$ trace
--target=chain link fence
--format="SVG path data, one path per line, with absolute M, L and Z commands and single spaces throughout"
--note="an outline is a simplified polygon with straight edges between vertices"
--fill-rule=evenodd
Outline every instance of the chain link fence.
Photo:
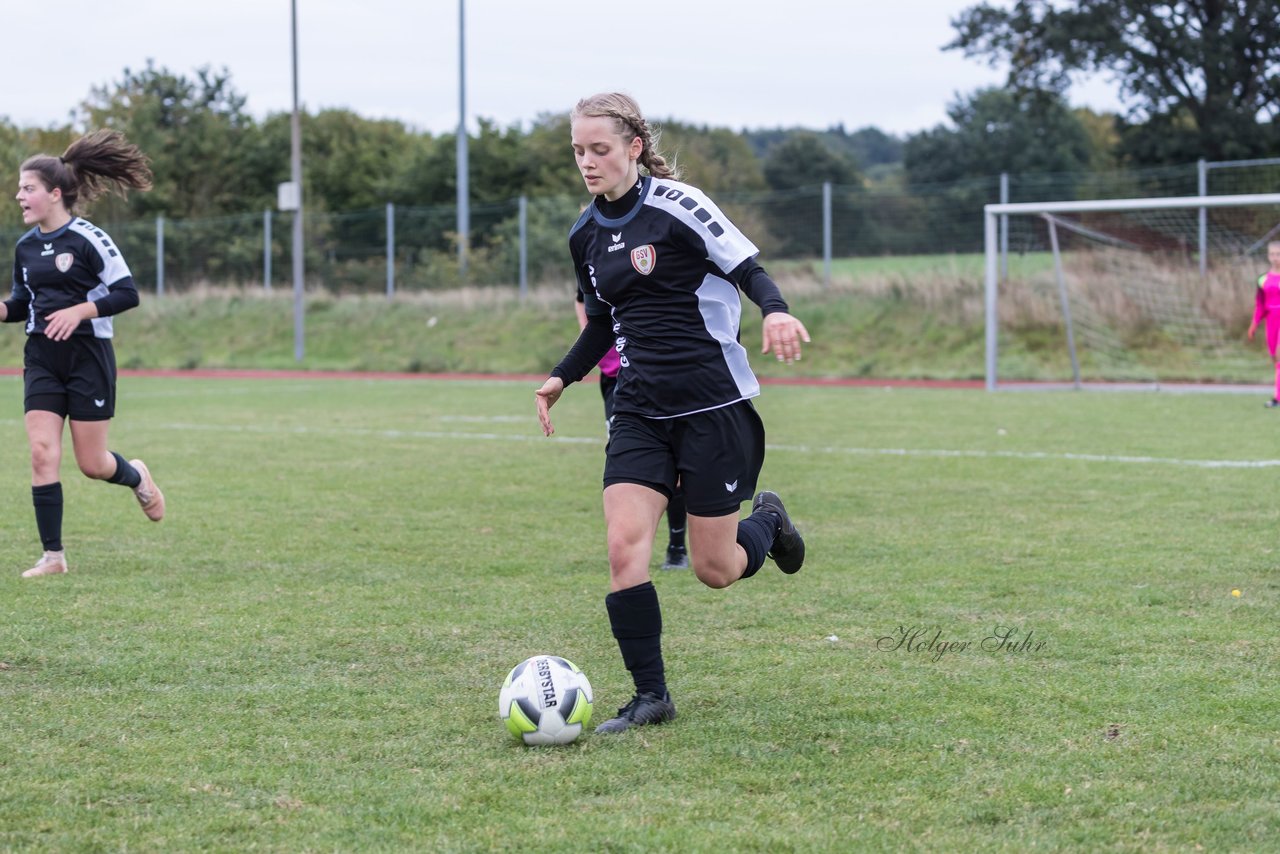
M 938 185 L 865 186 L 819 185 L 780 192 L 712 194 L 727 216 L 761 248 L 763 263 L 897 255 L 980 253 L 983 248 L 982 208 L 987 203 L 1233 194 L 1271 191 L 1280 186 L 1280 161 L 1253 161 L 1231 164 L 1206 164 L 1104 173 L 1062 173 L 996 176 Z M 473 203 L 466 266 L 460 265 L 455 206 L 399 206 L 340 212 L 307 210 L 304 221 L 306 286 L 338 293 L 420 292 L 468 285 L 521 288 L 567 284 L 573 280 L 567 247 L 567 232 L 578 216 L 585 198 L 581 194 Z M 213 286 L 292 288 L 291 212 L 258 211 L 206 219 L 99 222 L 121 246 L 140 289 L 158 292 Z M 0 238 L 12 245 L 23 231 L 0 229 Z

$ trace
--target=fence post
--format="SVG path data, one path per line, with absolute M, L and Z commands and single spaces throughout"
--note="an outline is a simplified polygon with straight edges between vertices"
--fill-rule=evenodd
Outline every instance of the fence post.
M 823 221 L 823 252 L 824 268 L 823 285 L 824 289 L 829 289 L 831 282 L 832 240 L 832 183 L 828 181 L 823 183 L 822 209 Z
M 395 218 L 394 203 L 386 203 L 386 295 L 388 299 L 393 298 L 395 290 Z
M 521 194 L 518 200 L 519 250 L 519 297 L 522 302 L 527 298 L 528 289 L 527 270 L 528 246 L 527 197 Z
M 1198 237 L 1199 271 L 1202 277 L 1207 273 L 1207 209 L 1201 206 L 1198 210 Z M 1197 161 L 1198 179 L 1198 196 L 1207 196 L 1207 183 L 1208 167 L 1205 159 L 1201 158 Z
M 272 288 L 271 282 L 272 276 L 272 212 L 270 208 L 263 211 L 263 278 L 264 290 L 269 293 Z
M 1008 254 L 1009 232 L 1009 219 L 1007 214 L 1001 214 L 999 222 L 1000 238 L 1000 277 L 1002 281 L 1008 281 Z M 1001 172 L 1000 177 L 1000 204 L 1009 204 L 1009 177 L 1007 172 Z
M 156 217 L 156 296 L 163 296 L 165 287 L 164 253 L 165 235 L 165 219 L 163 214 Z

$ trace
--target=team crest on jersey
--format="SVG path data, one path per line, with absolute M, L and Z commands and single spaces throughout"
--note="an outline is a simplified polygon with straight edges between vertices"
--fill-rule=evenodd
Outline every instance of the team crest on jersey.
M 642 275 L 648 276 L 653 270 L 656 262 L 656 253 L 653 244 L 648 244 L 631 250 L 631 260 L 634 268 Z
M 66 273 L 73 266 L 74 257 L 72 253 L 67 252 L 59 254 L 55 257 L 55 265 L 60 272 Z

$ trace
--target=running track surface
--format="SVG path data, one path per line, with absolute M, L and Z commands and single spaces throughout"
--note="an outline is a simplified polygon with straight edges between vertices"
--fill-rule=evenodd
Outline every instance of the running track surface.
M 410 380 L 465 380 L 520 381 L 541 385 L 547 375 L 508 373 L 487 374 L 475 373 L 430 373 L 351 371 L 263 370 L 231 369 L 203 369 L 181 370 L 156 369 L 152 370 L 120 370 L 120 376 L 205 379 L 291 379 Z M 985 385 L 982 380 L 892 380 L 821 378 L 759 378 L 762 385 L 832 386 L 837 387 L 908 387 L 982 389 Z M 15 368 L 0 368 L 0 375 L 20 376 L 23 370 Z M 594 382 L 597 378 L 592 375 L 583 381 Z
M 546 374 L 506 373 L 430 373 L 398 372 L 225 369 L 154 369 L 150 370 L 120 370 L 120 376 L 203 379 L 260 379 L 413 380 L 494 381 L 516 381 L 539 385 L 546 379 Z M 852 378 L 790 378 L 760 377 L 761 385 L 828 387 L 959 389 L 981 390 L 985 388 L 984 380 L 931 380 Z M 1270 385 L 1174 383 L 1086 383 L 1084 388 L 1093 390 L 1138 391 L 1257 393 L 1270 391 Z M 1072 388 L 1071 383 L 1008 380 L 1001 384 L 1001 390 L 1063 390 Z M 0 368 L 0 376 L 21 376 L 21 368 Z M 583 382 L 596 382 L 598 378 L 593 372 Z

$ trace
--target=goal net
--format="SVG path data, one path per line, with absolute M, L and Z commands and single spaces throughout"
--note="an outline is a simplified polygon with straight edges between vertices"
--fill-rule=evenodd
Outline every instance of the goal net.
M 1179 383 L 1263 383 L 1274 377 L 1261 330 L 1251 343 L 1245 335 L 1253 314 L 1258 277 L 1267 271 L 1267 243 L 1280 239 L 1280 194 L 987 205 L 986 210 L 986 372 L 988 389 L 1018 381 L 1065 382 L 1078 387 L 1093 382 L 1134 382 L 1152 386 Z

